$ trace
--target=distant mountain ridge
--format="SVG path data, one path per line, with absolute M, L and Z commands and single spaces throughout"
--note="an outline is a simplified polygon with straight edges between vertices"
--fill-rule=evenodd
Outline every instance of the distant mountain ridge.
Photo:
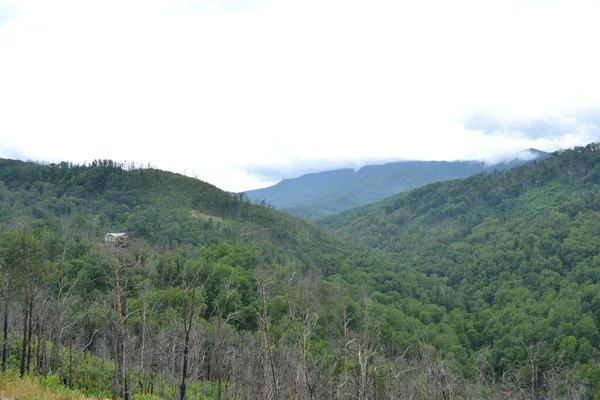
M 404 161 L 388 163 L 380 165 L 367 165 L 356 171 L 349 168 L 306 174 L 296 178 L 286 179 L 270 187 L 245 192 L 251 201 L 264 201 L 280 209 L 305 218 L 313 219 L 338 213 L 356 207 L 379 201 L 387 197 L 436 182 L 464 178 L 483 172 L 490 172 L 496 169 L 505 170 L 547 157 L 551 154 L 534 149 L 528 149 L 523 153 L 528 153 L 526 159 L 515 158 L 511 160 L 491 165 L 483 161 Z

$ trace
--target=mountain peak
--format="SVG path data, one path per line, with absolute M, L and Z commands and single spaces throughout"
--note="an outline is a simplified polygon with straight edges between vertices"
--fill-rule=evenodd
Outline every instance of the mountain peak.
M 491 171 L 495 169 L 509 169 L 550 155 L 536 149 L 526 149 L 517 154 L 511 154 L 494 161 L 473 160 L 455 161 L 399 161 L 376 165 L 366 165 L 357 170 L 343 169 L 306 174 L 296 178 L 286 179 L 271 187 L 245 192 L 252 201 L 265 201 L 270 204 L 294 214 L 311 219 L 333 214 L 355 207 L 381 200 L 389 196 L 417 188 L 435 182 L 465 178 L 474 174 Z

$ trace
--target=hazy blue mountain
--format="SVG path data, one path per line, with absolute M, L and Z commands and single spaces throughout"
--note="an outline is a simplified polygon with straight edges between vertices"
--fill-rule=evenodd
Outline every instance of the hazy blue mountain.
M 255 201 L 260 201 L 265 200 L 270 204 L 282 209 L 299 205 L 310 204 L 323 193 L 334 187 L 352 179 L 354 172 L 351 168 L 306 174 L 296 178 L 285 179 L 275 185 L 265 188 L 245 192 L 249 199 Z
M 393 195 L 436 182 L 464 178 L 482 172 L 490 172 L 496 169 L 508 169 L 530 162 L 517 158 L 493 165 L 480 161 L 405 161 L 365 166 L 356 171 L 352 169 L 343 169 L 307 174 L 296 178 L 286 179 L 273 186 L 245 192 L 251 201 L 264 201 L 276 207 L 308 219 L 313 219 L 337 213 L 359 206 L 372 203 Z M 530 148 L 528 152 L 534 157 L 531 161 L 546 158 L 551 154 Z

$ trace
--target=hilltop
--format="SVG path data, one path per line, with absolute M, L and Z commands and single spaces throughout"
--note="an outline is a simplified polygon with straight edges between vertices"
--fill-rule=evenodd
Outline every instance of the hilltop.
M 290 179 L 285 179 L 272 187 L 244 192 L 252 201 L 263 201 L 287 212 L 304 218 L 313 219 L 338 213 L 352 208 L 382 200 L 395 194 L 408 191 L 431 183 L 463 178 L 482 172 L 491 172 L 496 169 L 505 170 L 530 162 L 547 158 L 551 154 L 532 149 L 523 152 L 523 157 L 493 164 L 480 161 L 405 161 L 388 163 L 381 165 L 367 165 L 355 171 L 351 169 L 343 169 L 313 173 Z
M 86 240 L 97 241 L 107 232 L 128 232 L 152 245 L 165 250 L 184 245 L 198 246 L 225 240 L 237 240 L 244 235 L 247 241 L 256 240 L 292 249 L 302 237 L 324 240 L 322 233 L 309 224 L 266 207 L 253 206 L 241 195 L 232 195 L 202 181 L 177 174 L 150 168 L 128 169 L 123 165 L 108 160 L 96 161 L 89 165 L 75 165 L 68 163 L 46 164 L 0 159 L 0 211 L 0 223 L 10 227 L 29 220 L 47 220 L 58 226 L 66 219 Z

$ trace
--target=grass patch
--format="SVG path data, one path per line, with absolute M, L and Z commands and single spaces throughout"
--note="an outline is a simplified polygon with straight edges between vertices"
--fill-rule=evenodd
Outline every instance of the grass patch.
M 14 372 L 7 371 L 0 374 L 0 398 L 16 399 L 23 400 L 81 400 L 102 399 L 97 397 L 88 397 L 75 390 L 68 389 L 58 383 L 58 379 L 51 377 L 46 378 L 26 376 L 21 378 Z

